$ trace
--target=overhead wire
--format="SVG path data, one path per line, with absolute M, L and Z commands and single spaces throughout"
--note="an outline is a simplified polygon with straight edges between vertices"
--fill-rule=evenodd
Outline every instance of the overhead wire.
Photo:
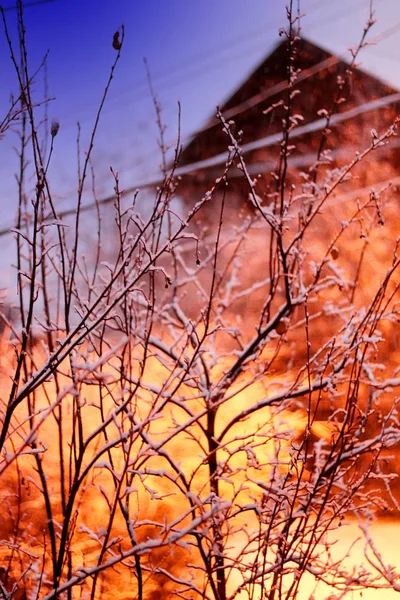
M 330 127 L 364 113 L 395 103 L 400 102 L 400 92 L 367 102 L 345 112 L 333 115 L 330 119 Z M 229 152 L 224 152 L 207 159 L 202 160 L 182 167 L 175 172 L 179 175 L 221 164 L 225 162 Z M 282 132 L 281 132 L 243 144 L 240 151 L 244 154 L 257 149 L 262 149 L 281 142 L 282 138 Z M 326 125 L 326 118 L 320 118 L 305 125 L 294 128 L 290 134 L 290 140 L 303 135 L 324 129 Z M 191 170 L 187 171 L 188 167 Z
M 265 41 L 265 35 L 277 31 L 278 25 L 265 28 L 257 28 L 243 35 L 232 38 L 229 42 L 213 46 L 207 50 L 169 68 L 158 74 L 152 74 L 152 79 L 158 93 L 168 90 L 182 83 L 181 77 L 189 68 L 190 77 L 185 76 L 184 84 L 202 74 L 215 69 L 223 68 L 228 64 L 237 60 L 238 56 L 243 55 L 243 50 L 239 53 L 232 53 L 231 49 L 244 42 L 252 41 L 251 50 L 245 53 L 253 54 L 255 46 L 254 39 L 261 35 Z M 117 103 L 112 97 L 104 110 L 108 112 L 118 107 L 119 108 L 129 103 L 136 103 L 143 100 L 148 93 L 148 80 L 144 78 L 139 83 L 119 92 Z M 343 18 L 365 6 L 365 0 L 356 0 L 355 6 L 347 7 L 347 11 L 339 10 L 329 16 L 329 20 Z M 324 6 L 318 0 L 312 4 L 306 16 L 313 15 Z M 310 23 L 310 26 L 318 26 L 327 21 L 327 16 Z M 229 55 L 221 60 L 220 56 L 215 61 L 215 56 L 222 51 L 228 51 Z M 93 110 L 93 106 L 85 107 L 78 114 L 88 113 Z M 135 94 L 120 103 L 119 99 Z M 74 113 L 74 123 L 66 127 L 76 125 L 76 113 Z M 212 60 L 212 64 L 207 64 L 208 60 Z M 143 93 L 138 94 L 142 89 Z
M 287 88 L 287 81 L 285 80 L 275 85 L 270 93 L 270 89 L 261 92 L 248 99 L 242 103 L 222 113 L 226 119 L 232 118 L 242 112 L 251 108 L 274 94 Z M 336 55 L 310 68 L 310 76 L 328 68 L 338 62 L 342 61 L 346 62 L 346 57 L 342 54 L 336 53 Z M 200 127 L 192 131 L 182 138 L 182 142 L 187 143 L 201 132 L 214 127 L 217 122 L 214 114 Z M 395 34 L 400 28 L 400 20 L 383 31 L 377 34 L 374 39 L 378 41 L 385 40 Z M 154 151 L 147 154 L 135 163 L 135 167 L 141 166 L 154 156 Z M 301 74 L 297 77 L 299 81 L 306 79 L 308 74 Z M 357 4 L 354 8 L 359 9 L 362 4 L 366 5 L 364 1 Z M 340 12 L 338 17 L 345 16 L 343 12 Z M 325 19 L 319 21 L 319 24 L 323 23 Z M 173 140 L 167 145 L 173 145 Z M 346 15 L 352 11 L 346 11 Z M 375 46 L 369 47 L 375 49 Z
M 287 84 L 286 82 L 280 82 L 271 88 L 260 93 L 232 108 L 223 115 L 228 119 L 258 104 L 263 100 L 284 89 Z M 177 176 L 189 173 L 198 169 L 221 164 L 226 160 L 227 153 L 222 153 L 213 157 L 192 163 L 179 168 L 175 171 Z M 243 146 L 242 151 L 246 153 L 257 148 L 262 148 L 277 143 L 279 134 L 275 134 L 249 143 Z M 325 69 L 342 59 L 334 56 L 312 67 L 299 75 L 299 79 L 303 80 Z M 301 135 L 307 132 L 316 131 L 322 127 L 325 122 L 323 118 L 303 126 L 299 127 L 292 131 L 291 137 Z M 159 176 L 150 177 L 134 186 L 130 186 L 125 192 L 129 193 L 139 188 L 149 188 L 162 183 L 162 178 Z M 400 26 L 400 23 L 396 23 L 380 34 L 378 34 L 381 40 L 386 35 L 388 37 L 396 32 L 396 28 Z M 357 109 L 352 110 L 335 116 L 341 120 L 345 120 L 343 115 L 350 114 L 347 118 L 351 118 Z M 398 101 L 398 95 L 394 94 L 385 100 L 389 103 Z M 60 216 L 66 216 L 73 213 L 75 209 L 69 209 L 60 212 Z M 207 125 L 191 133 L 191 137 L 213 125 Z M 114 197 L 108 197 L 100 200 L 100 204 L 111 202 Z M 84 210 L 90 210 L 95 207 L 96 203 L 91 203 L 84 206 Z M 0 236 L 6 234 L 10 229 L 0 230 Z M 36 0 L 40 3 L 51 2 L 56 0 Z M 367 103 L 358 108 L 366 107 L 372 103 Z M 357 3 L 355 8 L 359 8 L 361 3 Z M 385 99 L 381 99 L 373 102 L 379 102 Z M 374 108 L 367 108 L 364 110 L 371 110 Z M 143 160 L 138 164 L 143 164 Z
M 338 124 L 365 113 L 396 103 L 400 103 L 400 92 L 380 98 L 364 103 L 345 112 L 333 115 L 330 120 L 330 128 Z M 220 165 L 225 163 L 228 157 L 228 151 L 206 159 L 194 162 L 177 168 L 174 173 L 175 177 L 186 175 L 196 171 Z M 278 144 L 282 138 L 282 133 L 280 132 L 253 141 L 241 146 L 240 151 L 244 155 L 257 149 L 261 149 Z M 323 130 L 326 125 L 326 119 L 322 118 L 292 129 L 290 136 L 292 140 L 308 133 L 313 133 L 317 131 Z M 154 187 L 163 183 L 163 177 L 159 175 L 155 175 L 142 182 L 137 182 L 137 184 L 126 189 L 125 194 L 133 193 L 138 189 L 144 189 Z M 94 209 L 99 205 L 103 205 L 114 201 L 116 195 L 112 195 L 94 202 L 83 205 L 80 210 L 82 212 Z M 75 213 L 75 208 L 70 208 L 59 212 L 58 216 L 61 218 Z M 10 232 L 10 228 L 0 230 L 0 237 Z
M 229 119 L 254 106 L 281 90 L 284 90 L 287 85 L 286 81 L 279 83 L 270 90 L 266 90 L 256 95 L 237 106 L 229 110 L 224 116 Z M 196 56 L 200 62 L 212 54 L 214 62 L 212 68 L 221 68 L 238 57 L 235 54 L 222 61 L 215 62 L 215 51 L 219 49 L 229 49 L 233 44 L 237 44 L 241 40 L 245 41 L 250 37 L 254 40 L 254 34 L 265 34 L 271 31 L 275 31 L 277 27 L 270 27 L 266 29 L 262 28 L 253 31 L 252 35 L 241 36 L 232 40 L 229 45 L 224 44 L 216 46 L 206 56 L 203 54 Z M 303 80 L 333 65 L 341 59 L 334 56 L 310 68 L 309 73 L 299 74 L 299 80 Z M 347 11 L 340 10 L 329 16 L 329 20 L 338 19 L 365 6 L 365 0 L 361 0 L 351 7 L 347 7 Z M 201 127 L 192 131 L 182 138 L 183 143 L 187 143 L 202 131 L 215 125 L 216 120 L 211 118 Z M 154 151 L 152 151 L 136 160 L 132 168 L 137 169 L 150 161 L 154 155 Z M 196 59 L 182 63 L 177 69 L 169 70 L 167 77 L 178 75 L 183 66 L 187 64 L 192 66 Z M 311 5 L 311 8 L 307 14 L 314 14 L 322 7 L 318 0 Z M 199 68 L 192 70 L 192 74 L 196 77 L 204 71 L 204 64 L 203 68 Z M 328 18 L 317 19 L 312 25 L 319 25 L 324 23 Z M 106 105 L 105 112 L 112 110 L 113 106 L 111 100 L 111 104 Z M 381 34 L 383 36 L 387 31 L 390 35 L 396 24 Z M 167 83 L 161 90 L 169 89 L 172 85 Z M 137 95 L 133 101 L 141 99 Z M 142 85 L 148 86 L 148 82 L 143 82 Z M 167 146 L 174 145 L 172 140 Z M 157 84 L 157 77 L 152 80 Z M 129 167 L 121 166 L 122 170 Z M 186 77 L 185 82 L 191 80 Z M 131 160 L 128 166 L 132 167 Z M 208 73 L 211 67 L 207 67 Z M 383 0 L 377 0 L 378 3 Z

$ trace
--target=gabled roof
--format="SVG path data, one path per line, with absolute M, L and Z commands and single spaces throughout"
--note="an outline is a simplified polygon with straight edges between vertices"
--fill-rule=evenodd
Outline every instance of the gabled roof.
M 340 114 L 379 99 L 388 98 L 386 105 L 392 105 L 400 99 L 391 96 L 398 91 L 375 77 L 357 68 L 353 68 L 349 74 L 349 64 L 302 37 L 296 45 L 296 54 L 292 65 L 298 72 L 295 88 L 301 92 L 292 99 L 294 112 L 302 116 L 302 126 L 320 119 L 321 109 L 329 109 L 336 93 L 338 75 L 347 79 L 343 92 L 346 100 L 339 108 Z M 288 42 L 284 41 L 279 43 L 270 55 L 261 63 L 223 105 L 220 110 L 226 119 L 232 119 L 235 123 L 234 130 L 239 137 L 242 146 L 282 132 L 282 119 L 285 115 L 283 104 L 287 100 L 288 56 Z M 229 142 L 214 113 L 201 131 L 196 134 L 184 149 L 181 156 L 180 166 L 188 165 L 208 159 L 226 151 Z M 365 110 L 375 110 L 377 106 L 372 105 Z M 307 138 L 307 148 L 311 150 L 310 142 Z M 376 125 L 372 121 L 368 131 Z M 268 110 L 274 105 L 274 110 Z

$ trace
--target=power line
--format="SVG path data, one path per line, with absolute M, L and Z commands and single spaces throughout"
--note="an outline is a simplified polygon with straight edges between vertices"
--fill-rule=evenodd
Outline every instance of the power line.
M 256 105 L 265 99 L 279 92 L 287 87 L 287 82 L 283 81 L 270 88 L 254 96 L 242 103 L 232 108 L 224 113 L 224 117 L 230 118 Z M 222 164 L 226 159 L 226 152 L 214 157 L 186 165 L 178 169 L 176 173 L 178 175 L 185 174 L 201 168 L 208 168 L 209 161 L 213 161 L 211 166 Z M 333 56 L 328 59 L 311 67 L 299 75 L 298 80 L 301 81 L 335 64 L 341 59 Z M 242 149 L 243 153 L 249 152 L 253 149 L 266 147 L 277 142 L 275 137 L 270 137 L 260 139 L 245 145 Z M 138 187 L 147 188 L 162 183 L 162 179 L 157 175 L 136 186 L 129 188 L 128 193 Z M 376 36 L 380 39 L 393 35 L 397 30 L 400 23 L 396 23 Z M 53 2 L 56 0 L 35 0 L 24 5 L 31 6 Z M 190 138 L 198 133 L 216 124 L 209 122 L 203 127 L 190 133 Z M 61 212 L 59 216 L 66 216 L 74 213 L 74 209 Z M 93 203 L 84 207 L 83 210 L 90 210 L 96 205 Z M 101 203 L 111 202 L 113 197 L 101 199 Z M 5 235 L 8 231 L 8 229 L 0 230 L 0 235 Z M 345 14 L 341 10 L 337 15 L 341 18 Z M 359 8 L 362 3 L 358 3 L 351 9 Z M 319 122 L 317 121 L 305 126 L 302 126 L 306 128 Z M 302 129 L 302 127 L 294 129 L 291 136 L 297 131 Z M 302 135 L 305 131 L 300 131 L 295 135 Z M 7 7 L 7 10 L 11 10 L 15 7 Z M 320 19 L 317 24 L 327 19 Z M 310 129 L 310 131 L 315 131 L 319 128 L 317 125 L 317 129 Z M 223 48 L 229 48 L 229 46 L 224 45 Z M 348 113 L 343 113 L 340 117 Z
M 253 96 L 242 103 L 224 112 L 223 111 L 224 118 L 229 119 L 255 106 L 274 94 L 287 89 L 287 80 L 285 80 Z M 318 73 L 341 61 L 347 62 L 345 57 L 338 55 L 329 58 L 300 73 L 297 79 L 298 82 L 302 81 L 313 75 Z M 209 129 L 215 126 L 217 122 L 216 118 L 213 116 L 201 127 L 184 136 L 184 143 L 188 142 L 201 132 Z M 397 32 L 400 28 L 400 20 L 388 28 L 377 34 L 375 39 L 379 41 L 386 40 Z M 154 155 L 154 150 L 138 162 L 136 166 L 143 164 L 148 161 L 148 159 Z M 375 46 L 369 48 L 375 50 Z
M 359 115 L 400 102 L 400 92 L 367 102 L 345 112 L 331 116 L 330 127 L 337 125 Z M 207 169 L 211 167 L 220 165 L 225 163 L 228 157 L 228 152 L 224 152 L 204 160 L 198 161 L 179 167 L 175 171 L 175 176 L 178 177 L 184 175 L 203 169 Z M 261 149 L 275 145 L 282 141 L 282 132 L 280 132 L 245 144 L 240 148 L 243 155 L 257 149 Z M 297 138 L 308 133 L 313 133 L 324 129 L 326 125 L 326 119 L 321 118 L 302 126 L 297 127 L 292 130 L 290 135 L 290 139 Z M 126 194 L 134 192 L 138 189 L 144 189 L 163 184 L 163 176 L 156 175 L 143 182 L 139 182 L 135 185 L 125 190 Z M 116 195 L 112 195 L 99 200 L 98 203 L 93 202 L 82 206 L 80 212 L 86 212 L 95 208 L 98 204 L 102 205 L 110 203 L 114 201 Z M 76 208 L 72 208 L 59 212 L 57 216 L 60 218 L 75 214 Z M 0 230 L 0 237 L 10 233 L 10 228 Z
M 381 98 L 367 102 L 354 108 L 339 114 L 333 115 L 330 120 L 330 127 L 364 113 L 393 104 L 400 101 L 400 91 Z M 224 152 L 209 158 L 194 162 L 179 168 L 175 171 L 177 176 L 186 174 L 200 169 L 204 169 L 225 163 L 228 156 L 228 152 Z M 241 147 L 241 153 L 246 154 L 255 150 L 265 148 L 280 143 L 282 139 L 282 131 L 247 143 Z M 290 134 L 290 140 L 306 134 L 315 132 L 324 129 L 326 125 L 326 118 L 320 118 L 305 125 L 294 128 Z
M 167 90 L 182 83 L 182 76 L 189 69 L 191 76 L 184 79 L 185 83 L 211 70 L 218 69 L 229 63 L 237 60 L 238 56 L 243 56 L 243 51 L 229 56 L 222 60 L 215 61 L 216 53 L 227 51 L 241 43 L 251 41 L 260 36 L 264 38 L 268 34 L 277 31 L 278 26 L 263 28 L 258 28 L 250 31 L 243 35 L 233 38 L 227 43 L 214 45 L 205 52 L 196 55 L 176 65 L 164 70 L 161 74 L 153 76 L 153 82 L 158 92 Z M 148 79 L 143 79 L 137 86 L 127 88 L 119 93 L 118 98 L 111 97 L 104 112 L 110 111 L 115 105 L 120 107 L 130 103 L 135 103 L 143 99 L 148 88 Z M 340 19 L 354 12 L 365 5 L 365 0 L 355 0 L 355 4 L 343 10 L 336 11 L 328 17 L 330 21 Z M 320 4 L 320 0 L 316 0 L 312 5 L 306 16 L 313 15 L 324 6 Z M 327 20 L 327 16 L 311 21 L 310 26 L 317 27 Z M 81 115 L 89 112 L 94 109 L 85 106 L 80 112 Z M 212 65 L 204 64 L 207 60 L 212 60 Z M 77 119 L 74 115 L 74 124 Z M 253 49 L 247 54 L 253 53 Z M 138 94 L 143 89 L 143 93 Z M 129 97 L 134 94 L 133 98 Z
M 254 38 L 260 35 L 264 36 L 270 33 L 277 32 L 278 26 L 264 28 L 259 28 L 255 30 L 249 31 L 243 36 L 233 38 L 227 43 L 217 45 L 208 49 L 208 52 L 199 54 L 176 66 L 169 69 L 167 75 L 164 70 L 161 76 L 154 75 L 153 80 L 154 84 L 167 80 L 178 73 L 187 66 L 192 67 L 196 64 L 203 63 L 205 59 L 211 58 L 215 63 L 215 57 L 217 52 L 228 50 L 228 51 L 242 41 L 246 42 L 250 39 L 254 40 Z M 365 5 L 365 0 L 356 1 L 354 5 L 338 11 L 327 17 L 326 16 L 310 23 L 313 27 L 318 26 L 328 20 L 330 21 L 340 19 L 349 15 L 356 10 Z M 311 10 L 307 13 L 307 17 L 314 14 L 325 6 L 317 0 L 311 6 Z M 228 58 L 223 61 L 218 60 L 218 64 L 225 64 L 237 58 L 230 54 Z M 148 87 L 148 80 L 143 80 L 139 87 Z M 129 88 L 122 93 L 131 93 L 131 88 Z M 167 85 L 160 89 L 168 89 Z M 137 86 L 134 91 L 136 95 Z
M 333 115 L 330 120 L 330 127 L 352 118 L 364 113 L 393 104 L 400 101 L 400 91 L 381 98 L 367 102 L 349 110 L 339 114 Z M 209 158 L 187 164 L 175 170 L 175 175 L 179 176 L 188 174 L 198 170 L 205 169 L 225 163 L 228 157 L 227 151 Z M 265 148 L 280 143 L 282 139 L 282 131 L 247 143 L 240 147 L 242 154 L 246 154 L 252 151 Z M 294 128 L 290 134 L 290 139 L 297 138 L 308 133 L 312 133 L 323 129 L 326 125 L 326 119 L 321 118 L 304 125 Z M 141 187 L 150 187 L 162 183 L 162 178 L 158 177 L 150 180 L 141 185 L 133 186 L 126 191 L 129 193 Z M 111 201 L 111 199 L 105 199 L 104 202 Z
M 276 94 L 287 89 L 288 85 L 287 79 L 286 79 L 255 95 L 243 102 L 228 110 L 223 112 L 224 119 L 229 119 L 253 107 Z M 335 56 L 332 56 L 309 68 L 301 72 L 297 78 L 296 83 L 304 81 L 310 77 L 323 71 L 338 63 L 341 59 Z M 189 135 L 184 137 L 182 141 L 184 143 L 188 142 L 197 135 L 213 127 L 219 122 L 214 116 L 210 121 L 200 128 L 192 131 Z M 142 158 L 135 166 L 139 166 L 146 162 L 151 157 L 155 154 L 153 150 L 152 152 Z

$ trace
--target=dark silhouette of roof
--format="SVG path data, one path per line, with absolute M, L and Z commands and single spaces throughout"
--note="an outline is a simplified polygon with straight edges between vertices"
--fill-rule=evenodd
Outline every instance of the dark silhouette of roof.
M 332 127 L 327 146 L 340 163 L 340 156 L 345 160 L 350 151 L 370 142 L 372 128 L 380 132 L 392 123 L 397 113 L 398 100 L 393 96 L 397 90 L 358 68 L 350 68 L 348 63 L 303 38 L 296 43 L 292 69 L 296 77 L 295 89 L 298 90 L 291 100 L 293 115 L 300 115 L 298 123 L 302 127 L 322 119 L 324 109 L 330 110 L 338 89 L 338 78 L 344 81 L 341 102 L 335 109 L 336 113 L 343 115 L 340 125 Z M 249 144 L 281 133 L 288 95 L 288 43 L 286 39 L 278 44 L 272 52 L 249 76 L 224 104 L 221 108 L 222 115 L 232 121 L 232 130 L 245 150 Z M 194 165 L 194 169 L 184 174 L 181 186 L 181 194 L 185 197 L 185 186 L 206 184 L 221 172 L 221 163 L 202 165 L 201 162 L 226 152 L 229 142 L 214 112 L 204 128 L 195 135 L 182 151 L 179 166 Z M 303 167 L 315 160 L 322 128 L 318 132 L 312 131 L 297 136 L 291 159 L 293 164 Z M 246 159 L 255 171 L 264 164 L 265 170 L 270 172 L 279 157 L 280 140 L 278 140 L 252 150 L 246 150 Z M 378 99 L 384 99 L 382 106 L 373 106 Z

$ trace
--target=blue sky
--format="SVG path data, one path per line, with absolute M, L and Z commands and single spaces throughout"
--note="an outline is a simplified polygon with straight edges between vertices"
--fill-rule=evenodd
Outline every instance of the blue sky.
M 125 27 L 125 41 L 122 56 L 105 109 L 95 148 L 94 158 L 100 195 L 110 193 L 113 187 L 108 167 L 112 166 L 120 172 L 123 185 L 128 186 L 144 180 L 157 170 L 159 161 L 154 111 L 147 83 L 143 59 L 147 59 L 167 127 L 166 138 L 172 143 L 176 136 L 178 100 L 182 107 L 182 131 L 184 139 L 207 119 L 213 111 L 245 78 L 277 43 L 279 27 L 286 26 L 286 0 L 53 0 L 25 8 L 25 18 L 31 72 L 37 68 L 45 54 L 49 49 L 48 70 L 49 95 L 56 99 L 49 104 L 49 116 L 59 119 L 61 125 L 50 173 L 55 195 L 60 205 L 68 205 L 76 187 L 76 122 L 80 122 L 82 129 L 82 149 L 86 149 L 95 113 L 116 53 L 111 44 L 113 34 L 122 23 Z M 346 56 L 348 47 L 357 44 L 368 15 L 369 0 L 301 0 L 303 34 L 330 51 Z M 385 38 L 362 54 L 362 67 L 400 88 L 400 0 L 374 0 L 377 22 L 370 37 L 386 31 Z M 16 164 L 12 148 L 17 142 L 16 136 L 10 133 L 0 143 L 0 228 L 12 224 L 16 208 L 14 172 Z M 0 115 L 6 109 L 10 92 L 18 90 L 2 30 L 0 36 L 0 71 L 2 75 L 0 98 Z M 39 73 L 35 86 L 37 98 L 43 94 L 43 76 Z M 10 31 L 15 35 L 15 10 L 7 13 Z M 3 7 L 12 7 L 15 0 L 1 0 Z

